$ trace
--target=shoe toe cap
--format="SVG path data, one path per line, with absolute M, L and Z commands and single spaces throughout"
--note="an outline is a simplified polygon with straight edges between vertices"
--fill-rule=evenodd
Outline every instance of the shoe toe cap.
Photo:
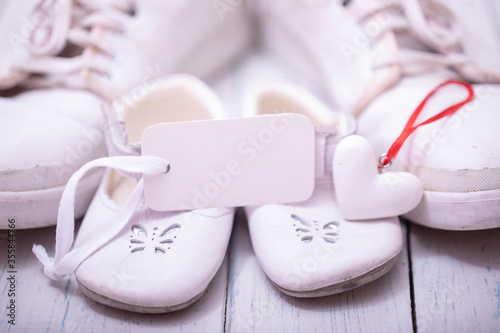
M 400 223 L 397 217 L 379 220 L 361 221 L 347 221 L 342 218 L 334 203 L 320 207 L 295 207 L 275 205 L 263 206 L 250 216 L 250 232 L 254 250 L 263 269 L 273 282 L 283 289 L 306 294 L 312 291 L 337 285 L 348 284 L 353 280 L 367 274 L 374 273 L 382 266 L 398 255 L 402 248 L 403 240 Z

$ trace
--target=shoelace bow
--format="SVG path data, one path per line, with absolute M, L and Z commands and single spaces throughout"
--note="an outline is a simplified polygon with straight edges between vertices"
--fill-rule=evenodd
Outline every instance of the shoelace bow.
M 74 230 L 75 226 L 74 211 L 75 196 L 78 183 L 89 171 L 99 167 L 111 168 L 128 173 L 151 175 L 168 173 L 169 165 L 167 161 L 156 157 L 142 156 L 113 156 L 92 161 L 86 164 L 71 177 L 63 193 L 59 207 L 56 231 L 55 257 L 50 257 L 43 246 L 34 244 L 33 252 L 44 267 L 44 274 L 51 279 L 56 280 L 73 273 L 83 261 L 117 235 L 126 225 L 132 216 L 143 195 L 143 182 L 141 178 L 114 220 L 97 236 L 79 247 L 71 249 L 74 241 Z
M 23 59 L 14 65 L 16 70 L 26 74 L 42 74 L 35 77 L 29 77 L 21 83 L 24 87 L 33 88 L 57 85 L 74 88 L 86 88 L 84 81 L 73 74 L 77 74 L 83 70 L 95 71 L 101 74 L 108 74 L 109 64 L 107 58 L 112 57 L 113 51 L 110 47 L 93 36 L 99 30 L 107 30 L 122 31 L 125 23 L 128 19 L 133 6 L 132 0 L 103 0 L 99 1 L 91 0 L 65 1 L 51 0 L 40 0 L 33 10 L 30 21 L 37 23 L 31 32 L 28 50 L 32 55 L 29 59 Z M 68 42 L 83 49 L 83 54 L 72 58 L 57 57 L 64 49 Z M 108 57 L 95 57 L 88 59 L 90 54 L 102 53 Z

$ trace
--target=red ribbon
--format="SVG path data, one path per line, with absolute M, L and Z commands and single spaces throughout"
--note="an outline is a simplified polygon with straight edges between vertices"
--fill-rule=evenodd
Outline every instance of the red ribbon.
M 381 165 L 378 166 L 379 169 L 389 164 L 396 157 L 405 141 L 416 129 L 420 127 L 436 121 L 442 118 L 453 114 L 474 98 L 474 93 L 473 88 L 470 84 L 456 80 L 449 80 L 439 85 L 429 93 L 412 114 L 405 127 L 400 135 L 392 145 Z M 449 107 L 438 114 L 415 126 L 413 126 L 419 115 L 429 99 L 439 90 L 444 87 L 453 84 L 461 85 L 467 89 L 469 94 L 466 99 Z

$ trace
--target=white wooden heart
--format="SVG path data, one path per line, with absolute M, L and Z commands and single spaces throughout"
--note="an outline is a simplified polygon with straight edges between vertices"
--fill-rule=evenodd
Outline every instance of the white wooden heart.
M 423 195 L 423 185 L 420 179 L 412 174 L 405 172 L 391 172 L 379 173 L 377 167 L 377 160 L 370 144 L 364 137 L 353 135 L 345 138 L 337 145 L 333 161 L 333 174 L 335 190 L 340 210 L 344 218 L 354 220 L 374 219 L 401 215 L 413 210 L 420 202 Z

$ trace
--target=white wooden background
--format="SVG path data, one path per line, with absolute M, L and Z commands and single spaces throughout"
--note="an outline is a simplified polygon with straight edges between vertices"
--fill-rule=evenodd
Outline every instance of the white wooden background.
M 40 265 L 30 250 L 34 242 L 49 246 L 53 244 L 54 228 L 18 231 L 16 236 L 18 253 L 17 310 L 15 327 L 7 323 L 7 272 L 5 254 L 0 259 L 2 270 L 0 277 L 2 291 L 0 332 L 253 332 L 475 332 L 500 332 L 500 229 L 474 232 L 454 232 L 438 231 L 410 224 L 407 230 L 409 241 L 394 269 L 377 281 L 351 291 L 328 297 L 313 299 L 299 299 L 284 295 L 271 284 L 259 266 L 253 253 L 243 211 L 238 211 L 233 234 L 226 260 L 204 296 L 193 305 L 182 311 L 160 315 L 145 315 L 118 310 L 101 305 L 85 297 L 79 289 L 73 276 L 55 283 L 44 277 Z M 2 231 L 0 241 L 2 253 L 6 252 L 6 232 Z
M 17 231 L 17 313 L 15 326 L 8 325 L 7 308 L 7 244 L 5 231 L 0 231 L 0 274 L 1 306 L 0 332 L 288 332 L 496 332 L 500 332 L 500 229 L 474 232 L 451 232 L 428 229 L 410 223 L 405 229 L 408 241 L 395 267 L 386 275 L 374 282 L 354 290 L 333 296 L 315 299 L 299 299 L 284 295 L 271 284 L 259 266 L 253 253 L 243 212 L 238 211 L 231 241 L 225 261 L 203 297 L 193 305 L 181 311 L 159 315 L 145 315 L 118 310 L 101 305 L 85 297 L 79 289 L 73 276 L 55 283 L 44 277 L 41 266 L 30 250 L 34 242 L 53 249 L 55 228 Z M 250 56 L 243 64 L 235 65 L 230 74 L 220 77 L 214 85 L 227 107 L 229 116 L 237 116 L 241 108 L 241 99 L 246 88 L 256 79 L 275 74 L 280 65 L 257 56 Z

